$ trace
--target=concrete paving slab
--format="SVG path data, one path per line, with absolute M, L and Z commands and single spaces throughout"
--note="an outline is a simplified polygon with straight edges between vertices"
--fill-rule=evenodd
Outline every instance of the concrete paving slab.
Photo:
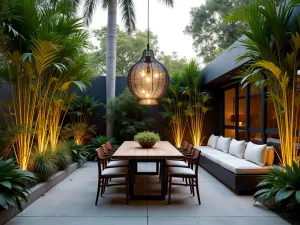
M 272 225 L 287 225 L 288 223 L 261 205 L 253 203 L 252 196 L 241 196 L 236 194 L 204 170 L 200 168 L 199 173 L 199 185 L 202 205 L 197 205 L 197 198 L 191 195 L 188 187 L 182 186 L 174 186 L 172 189 L 172 198 L 171 205 L 167 205 L 167 201 L 130 201 L 130 205 L 126 205 L 125 194 L 125 187 L 123 186 L 108 188 L 103 198 L 99 198 L 99 203 L 96 207 L 94 203 L 96 195 L 97 181 L 97 165 L 93 162 L 88 162 L 81 168 L 76 171 L 48 192 L 16 217 L 10 221 L 7 225 L 77 225 L 81 224 L 88 225 L 112 225 L 116 224 L 129 225 L 161 225 L 190 225 L 194 224 L 211 225 L 251 225 L 255 224 Z M 136 193 L 141 194 L 150 193 L 152 194 L 160 191 L 160 184 L 157 176 L 137 176 L 135 187 Z M 140 168 L 146 171 L 155 169 L 155 164 L 146 163 L 148 164 L 141 164 Z M 119 179 L 113 179 L 113 182 L 119 182 Z
M 6 224 L 9 225 L 126 225 L 124 224 L 133 225 L 147 225 L 147 218 L 145 217 L 17 217 L 15 218 Z
M 256 224 L 269 225 L 286 225 L 290 224 L 286 222 L 282 219 L 277 217 L 187 217 L 181 216 L 183 217 L 149 217 L 148 224 L 149 225 L 252 225 Z

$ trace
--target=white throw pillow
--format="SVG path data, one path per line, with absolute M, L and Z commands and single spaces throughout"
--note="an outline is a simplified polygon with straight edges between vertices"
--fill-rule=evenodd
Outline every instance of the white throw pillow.
M 220 136 L 217 143 L 216 148 L 217 149 L 222 151 L 226 153 L 230 152 L 229 151 L 230 144 L 231 140 L 231 138 L 226 138 L 222 136 Z
M 238 141 L 234 139 L 233 139 L 230 144 L 229 150 L 229 154 L 230 154 L 242 159 L 244 158 L 245 150 L 245 142 L 244 140 L 240 141 Z
M 274 161 L 275 157 L 275 150 L 273 146 L 267 146 L 267 157 L 266 166 L 273 166 Z
M 265 166 L 267 159 L 267 151 L 266 144 L 262 145 L 253 144 L 252 142 L 249 142 L 246 149 L 245 154 L 245 160 L 250 161 L 256 164 L 257 164 L 262 167 Z
M 212 134 L 209 139 L 207 145 L 208 146 L 213 147 L 211 148 L 216 148 L 217 143 L 219 138 L 219 136 L 214 136 L 216 135 Z

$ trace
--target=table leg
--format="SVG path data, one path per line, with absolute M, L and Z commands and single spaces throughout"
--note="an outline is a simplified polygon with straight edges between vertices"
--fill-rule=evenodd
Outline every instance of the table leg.
M 163 160 L 162 159 L 160 168 L 161 172 L 161 196 L 162 200 L 165 200 L 165 196 L 167 191 L 167 177 L 166 164 L 166 160 Z
M 134 184 L 135 168 L 136 167 L 135 164 L 136 163 L 135 160 L 129 160 L 129 194 L 131 199 L 133 198 L 134 194 Z

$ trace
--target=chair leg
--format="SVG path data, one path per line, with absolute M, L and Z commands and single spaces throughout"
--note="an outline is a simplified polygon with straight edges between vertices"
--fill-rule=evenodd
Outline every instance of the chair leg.
M 186 177 L 185 180 L 186 186 L 188 186 L 188 182 Z
M 195 186 L 194 182 L 194 178 L 191 178 L 192 184 L 191 189 L 192 187 L 192 192 L 194 198 L 195 195 L 195 189 L 194 191 Z
M 128 195 L 129 191 L 128 185 L 129 187 L 128 182 L 128 177 L 125 177 L 126 191 L 126 203 L 128 206 L 129 202 L 129 193 Z
M 168 203 L 170 206 L 171 197 L 171 193 L 172 181 L 172 177 L 170 174 L 169 179 L 169 194 Z
M 101 198 L 103 196 L 104 192 L 105 185 L 104 178 L 103 178 L 101 182 Z
M 97 205 L 99 196 L 100 188 L 101 184 L 101 180 L 102 179 L 98 178 L 98 184 L 96 198 L 95 205 Z
M 200 197 L 198 184 L 198 180 L 196 178 L 196 188 L 198 200 L 199 205 L 201 205 Z
M 188 182 L 190 186 L 189 185 L 191 194 L 193 194 L 192 185 L 192 184 L 191 180 L 192 182 L 191 178 L 188 178 Z
M 104 180 L 103 193 L 104 194 L 105 194 L 106 188 L 107 183 L 108 185 L 108 178 L 105 178 Z

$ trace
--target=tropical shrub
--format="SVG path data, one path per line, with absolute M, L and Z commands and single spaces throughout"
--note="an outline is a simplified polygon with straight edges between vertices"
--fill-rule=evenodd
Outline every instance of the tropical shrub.
M 75 124 L 69 124 L 65 125 L 63 129 L 61 131 L 60 136 L 61 140 L 67 140 L 73 137 L 76 143 L 81 145 L 88 141 L 92 138 L 92 136 L 96 134 L 96 129 L 97 129 L 96 125 L 93 125 L 89 126 L 88 124 L 82 123 L 79 123 Z
M 271 0 L 266 0 L 262 1 L 250 1 L 248 5 L 234 9 L 227 19 L 230 22 L 236 22 L 244 24 L 247 28 L 242 31 L 244 37 L 240 40 L 240 44 L 246 50 L 237 59 L 238 62 L 247 59 L 248 63 L 246 69 L 242 70 L 237 78 L 241 79 L 241 82 L 244 87 L 250 83 L 255 87 L 266 87 L 268 91 L 268 100 L 274 104 L 275 113 L 279 132 L 281 151 L 281 163 L 284 165 L 288 164 L 291 165 L 297 159 L 298 151 L 297 146 L 294 142 L 299 142 L 299 133 L 300 125 L 299 121 L 300 113 L 300 103 L 299 80 L 298 72 L 299 68 L 300 46 L 300 28 L 299 24 L 300 12 L 296 7 L 300 2 L 299 0 L 284 1 L 284 3 L 277 7 L 275 1 Z
M 71 119 L 73 125 L 78 123 L 85 124 L 89 124 L 90 118 L 92 115 L 96 113 L 96 109 L 101 105 L 101 103 L 93 97 L 90 97 L 87 95 L 83 96 L 78 96 L 74 99 L 71 101 L 68 113 L 70 115 Z
M 75 7 L 70 1 L 61 0 L 55 1 L 44 1 L 40 2 L 35 0 L 18 0 L 13 9 L 14 14 L 20 19 L 12 20 L 8 18 L 3 22 L 10 25 L 19 33 L 9 32 L 9 29 L 5 29 L 5 34 L 10 40 L 3 43 L 0 54 L 4 60 L 6 67 L 0 71 L 0 77 L 9 84 L 12 98 L 11 104 L 1 105 L 4 108 L 6 120 L 11 124 L 24 126 L 25 131 L 23 135 L 19 135 L 15 143 L 17 160 L 21 168 L 26 170 L 28 163 L 33 144 L 36 145 L 39 152 L 45 151 L 49 147 L 55 149 L 58 142 L 59 135 L 69 104 L 75 96 L 76 89 L 84 90 L 94 76 L 94 72 L 90 66 L 86 54 L 86 50 L 89 45 L 88 40 L 89 35 L 87 30 L 83 29 L 83 23 L 82 18 L 76 16 Z M 5 103 L 11 101 L 11 99 L 5 99 Z
M 59 142 L 55 151 L 56 159 L 56 163 L 57 165 L 59 170 L 63 170 L 67 168 L 71 163 L 72 165 L 72 157 L 71 153 L 66 146 L 67 145 L 63 142 Z
M 8 209 L 11 206 L 16 207 L 22 211 L 21 200 L 27 201 L 28 190 L 25 184 L 34 180 L 35 178 L 34 174 L 28 171 L 20 170 L 18 165 L 12 160 L 14 159 L 3 160 L 3 158 L 0 158 L 0 208 Z
M 29 171 L 30 171 L 36 174 L 38 179 L 42 182 L 46 181 L 53 175 L 57 172 L 58 172 L 57 160 L 55 152 L 50 149 L 46 149 L 45 151 L 41 152 L 36 149 L 32 154 L 29 163 L 28 167 Z
M 287 165 L 281 167 L 277 166 L 274 168 L 270 169 L 268 174 L 263 176 L 257 187 L 261 189 L 255 193 L 254 196 L 255 201 L 271 200 L 272 202 L 273 200 L 277 203 L 281 202 L 285 202 L 285 205 L 300 205 L 300 169 L 299 165 L 294 161 L 291 166 L 287 164 Z
M 85 146 L 77 144 L 77 143 L 72 140 L 66 142 L 66 146 L 70 153 L 71 153 L 73 161 L 77 162 L 84 159 L 89 156 L 89 153 Z
M 99 136 L 90 140 L 90 141 L 86 147 L 88 152 L 89 152 L 89 159 L 94 160 L 96 159 L 96 149 L 100 147 L 104 144 L 109 141 L 112 145 L 118 144 L 117 143 L 116 139 L 112 137 L 103 136 Z
M 108 111 L 112 111 L 115 113 L 112 115 L 106 115 L 106 119 L 114 124 L 114 136 L 120 141 L 126 139 L 131 139 L 132 141 L 134 135 L 139 132 L 146 130 L 150 130 L 152 126 L 153 119 L 149 118 L 145 118 L 145 111 L 148 107 L 139 105 L 137 100 L 130 92 L 127 88 L 121 95 L 114 100 L 109 102 L 106 106 Z
M 0 156 L 4 159 L 6 159 L 10 157 L 13 157 L 13 147 L 16 141 L 17 141 L 18 135 L 22 134 L 24 129 L 23 128 L 22 126 L 0 126 Z
M 202 132 L 203 124 L 206 113 L 209 109 L 208 105 L 211 98 L 210 94 L 201 90 L 202 88 L 203 74 L 200 69 L 198 64 L 193 60 L 184 68 L 184 71 L 175 73 L 171 78 L 171 80 L 168 93 L 162 102 L 164 110 L 161 114 L 162 117 L 169 120 L 176 147 L 180 147 L 185 133 L 186 128 L 188 128 L 194 145 L 197 146 L 201 145 L 203 139 Z

